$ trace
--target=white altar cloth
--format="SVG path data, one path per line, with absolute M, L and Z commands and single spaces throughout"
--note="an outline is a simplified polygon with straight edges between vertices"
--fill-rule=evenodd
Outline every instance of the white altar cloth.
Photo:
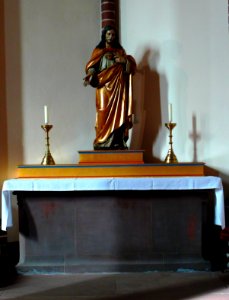
M 221 178 L 212 176 L 192 176 L 190 177 L 153 177 L 119 178 L 51 178 L 47 179 L 43 178 L 17 179 L 11 179 L 4 181 L 2 191 L 2 222 L 1 227 L 4 231 L 13 226 L 11 197 L 13 191 L 90 191 L 113 190 L 191 190 L 214 189 L 215 193 L 215 224 L 225 228 L 224 196 Z

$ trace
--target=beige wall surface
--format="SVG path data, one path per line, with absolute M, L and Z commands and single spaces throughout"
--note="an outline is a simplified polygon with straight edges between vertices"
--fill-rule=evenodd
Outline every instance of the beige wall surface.
M 168 120 L 168 104 L 172 102 L 173 112 L 173 121 L 178 124 L 174 131 L 174 150 L 179 162 L 204 162 L 210 167 L 220 172 L 226 191 L 229 183 L 229 145 L 227 124 L 229 108 L 229 87 L 228 83 L 229 67 L 229 55 L 228 8 L 228 1 L 202 0 L 165 0 L 161 1 L 153 0 L 126 0 L 120 2 L 120 20 L 122 31 L 122 42 L 130 53 L 136 58 L 139 70 L 135 103 L 137 108 L 135 130 L 137 137 L 133 137 L 136 146 L 140 146 L 146 150 L 146 156 L 149 161 L 164 160 L 168 150 L 168 132 L 164 125 Z
M 229 158 L 228 154 L 229 144 L 227 124 L 229 107 L 228 71 L 229 67 L 229 42 L 227 1 L 203 0 L 141 0 L 120 0 L 120 11 L 121 43 L 128 53 L 136 58 L 138 69 L 134 80 L 135 122 L 130 143 L 131 149 L 145 149 L 145 163 L 163 161 L 168 151 L 168 132 L 164 125 L 168 120 L 168 102 L 173 104 L 173 121 L 177 123 L 174 133 L 174 150 L 180 162 L 204 162 L 210 167 L 219 171 L 224 183 L 226 194 L 229 181 Z M 14 177 L 17 164 L 40 164 L 45 150 L 45 137 L 41 127 L 44 122 L 43 106 L 48 105 L 50 123 L 54 126 L 50 133 L 51 153 L 57 163 L 73 164 L 78 162 L 77 150 L 92 150 L 94 135 L 95 109 L 95 89 L 83 86 L 84 69 L 92 50 L 100 38 L 100 0 L 5 0 L 5 44 L 6 66 L 6 121 L 1 124 L 5 131 L 5 162 L 8 167 L 5 178 Z
M 9 151 L 9 176 L 13 177 L 16 164 L 23 164 L 40 163 L 45 152 L 45 136 L 41 126 L 44 122 L 44 105 L 48 105 L 49 121 L 54 126 L 50 134 L 51 151 L 56 163 L 77 163 L 77 151 L 81 149 L 91 149 L 94 135 L 94 114 L 95 109 L 94 90 L 83 86 L 84 68 L 93 48 L 98 42 L 100 38 L 100 1 L 83 0 L 19 0 L 6 0 L 5 4 L 6 30 L 7 91 Z

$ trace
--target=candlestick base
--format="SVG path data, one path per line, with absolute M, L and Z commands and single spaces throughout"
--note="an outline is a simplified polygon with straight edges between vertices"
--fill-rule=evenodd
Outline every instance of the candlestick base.
M 51 154 L 52 153 L 49 153 L 45 154 L 42 160 L 41 165 L 55 165 L 55 162 Z
M 173 149 L 169 149 L 168 152 L 167 156 L 166 157 L 164 162 L 167 163 L 178 163 L 177 157 L 176 156 L 173 151 Z

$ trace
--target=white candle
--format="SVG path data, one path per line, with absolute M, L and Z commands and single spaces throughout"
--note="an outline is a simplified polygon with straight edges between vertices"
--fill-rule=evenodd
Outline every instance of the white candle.
M 48 123 L 48 112 L 47 105 L 45 105 L 44 108 L 44 117 L 45 125 L 49 124 Z
M 172 105 L 173 104 L 169 103 L 168 112 L 169 110 L 169 123 L 173 122 L 172 121 Z

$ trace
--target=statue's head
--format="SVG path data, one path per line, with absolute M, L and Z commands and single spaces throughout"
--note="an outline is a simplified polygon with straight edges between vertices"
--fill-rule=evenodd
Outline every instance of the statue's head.
M 120 48 L 118 33 L 115 27 L 110 25 L 106 25 L 102 30 L 100 46 L 101 44 L 104 48 L 105 47 L 108 36 L 112 37 L 111 36 L 111 35 L 113 36 L 112 41 L 112 46 L 115 47 Z

